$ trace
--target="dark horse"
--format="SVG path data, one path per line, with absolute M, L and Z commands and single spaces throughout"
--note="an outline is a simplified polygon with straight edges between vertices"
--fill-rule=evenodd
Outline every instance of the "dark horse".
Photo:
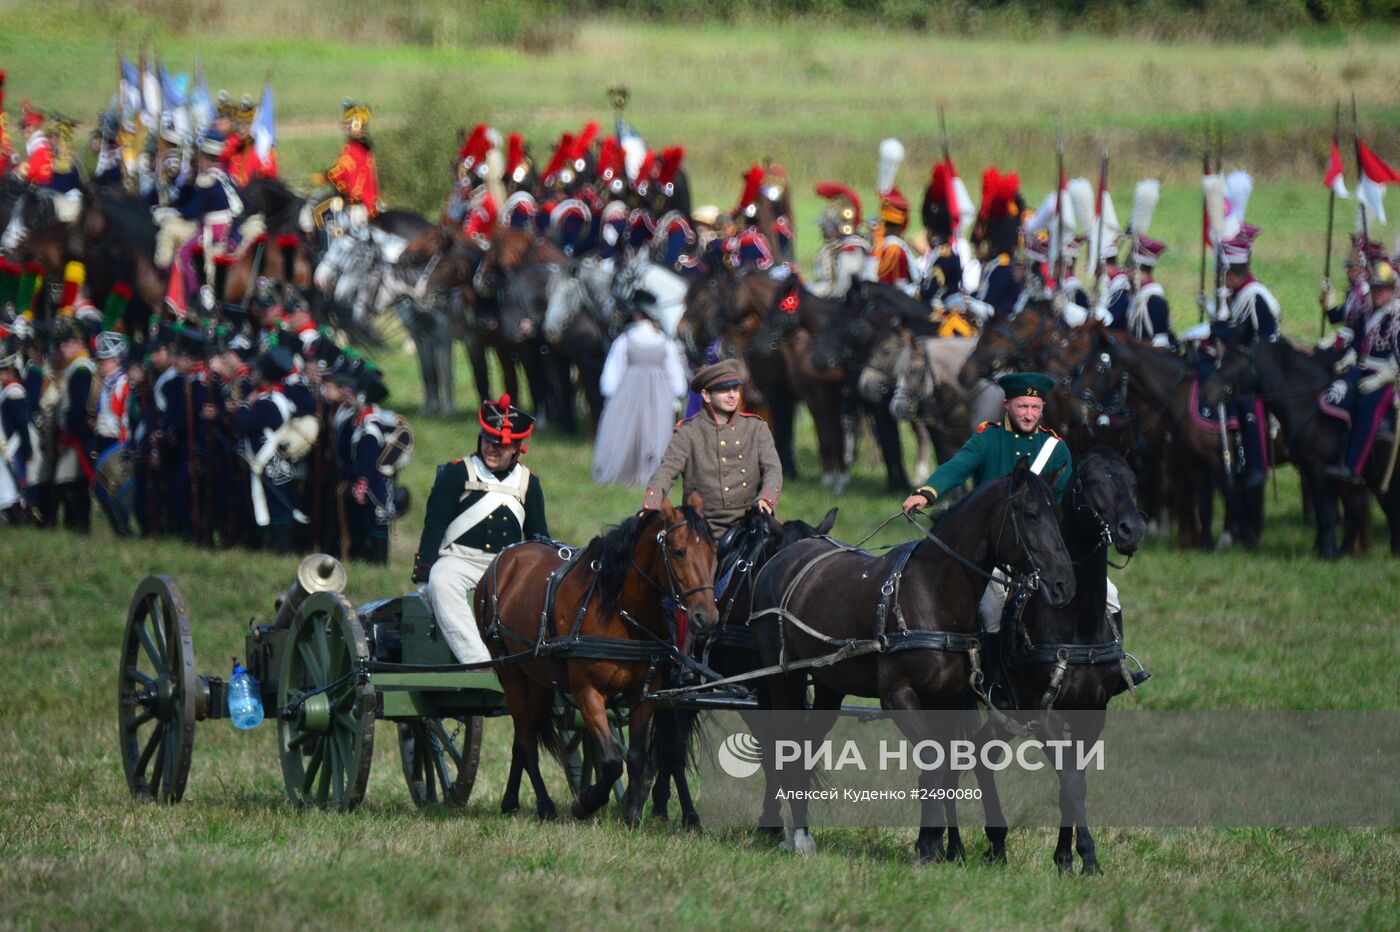
M 1009 610 L 1002 626 L 1002 645 L 1007 689 L 1015 709 L 1036 711 L 1035 726 L 1041 741 L 1065 739 L 1066 722 L 1050 710 L 1076 711 L 1074 738 L 1092 745 L 1099 737 L 1107 704 L 1124 686 L 1121 619 L 1110 618 L 1106 610 L 1106 578 L 1110 542 L 1121 554 L 1132 555 L 1142 543 L 1146 526 L 1136 504 L 1133 472 L 1117 452 L 1097 448 L 1079 463 L 1065 495 L 1060 530 L 1075 568 L 1075 595 L 1066 605 L 1057 607 L 1033 593 L 1019 613 Z M 1062 871 L 1073 870 L 1072 837 L 1083 863 L 1083 873 L 1100 873 L 1092 837 L 1087 826 L 1084 770 L 1074 767 L 1059 770 L 1061 826 L 1053 860 Z M 992 772 L 978 768 L 991 847 L 983 860 L 1004 862 L 1006 825 Z M 979 741 L 997 727 L 990 719 L 978 736 Z
M 1348 426 L 1319 410 L 1319 399 L 1334 379 L 1330 361 L 1307 354 L 1283 339 L 1274 342 L 1264 341 L 1254 348 L 1236 347 L 1229 349 L 1216 375 L 1202 387 L 1202 401 L 1208 405 L 1223 401 L 1235 392 L 1253 393 L 1279 421 L 1289 457 L 1301 474 L 1305 491 L 1312 499 L 1317 530 L 1315 549 L 1321 559 L 1337 558 L 1336 511 L 1339 496 L 1343 513 L 1342 553 L 1356 553 L 1364 549 L 1364 525 L 1369 519 L 1369 501 L 1366 489 L 1340 483 L 1327 475 L 1327 467 L 1342 460 L 1348 437 Z M 1364 479 L 1376 496 L 1389 522 L 1391 552 L 1400 555 L 1400 482 L 1382 494 L 1381 489 L 1386 458 L 1374 455 L 1368 462 Z
M 885 711 L 964 710 L 972 686 L 978 627 L 977 607 L 995 568 L 1005 568 L 1011 580 L 1035 579 L 1052 605 L 1066 605 L 1075 593 L 1074 572 L 1058 525 L 1058 510 L 1048 481 L 1032 473 L 1023 459 L 1010 476 L 983 485 L 943 514 L 928 537 L 905 544 L 880 558 L 821 538 L 803 541 L 777 553 L 756 580 L 752 625 L 766 664 L 787 664 L 832 654 L 839 644 L 888 638 L 886 649 L 811 669 L 815 690 L 813 708 L 830 714 L 823 720 L 828 730 L 845 695 L 877 697 Z M 938 799 L 939 791 L 952 788 L 949 769 L 922 773 L 921 788 L 926 791 L 916 849 L 920 861 L 964 858 L 953 802 Z M 799 771 L 791 785 L 792 848 L 799 853 L 814 853 L 804 796 L 811 774 Z M 802 710 L 806 703 L 806 676 L 797 671 L 774 675 L 771 685 L 771 709 Z M 949 725 L 945 734 L 909 734 L 910 740 L 948 740 L 956 729 Z M 906 716 L 900 726 L 926 732 Z M 946 826 L 949 838 L 946 856 L 942 839 Z
M 830 509 L 816 528 L 798 518 L 783 522 L 752 505 L 737 524 L 728 530 L 719 543 L 716 575 L 719 622 L 696 647 L 707 667 L 725 677 L 756 671 L 762 664 L 757 645 L 747 625 L 752 604 L 754 577 L 775 553 L 797 541 L 827 535 L 835 523 L 837 508 Z M 700 820 L 692 799 L 686 775 L 687 763 L 698 715 L 694 710 L 664 707 L 658 710 L 653 752 L 658 767 L 652 793 L 652 818 L 666 822 L 673 781 L 685 828 L 699 828 Z M 764 805 L 778 806 L 773 792 L 766 792 Z M 762 698 L 765 688 L 762 679 L 752 684 Z
M 165 276 L 154 263 L 156 228 L 147 203 L 113 185 L 90 186 L 84 190 L 81 211 L 74 225 L 74 243 L 87 267 L 87 286 L 90 297 L 98 307 L 102 307 L 110 290 L 118 283 L 127 283 L 132 289 L 133 295 L 126 314 L 126 332 L 134 338 L 144 334 L 147 315 L 161 310 L 166 286 Z
M 518 810 L 521 772 L 529 773 L 540 818 L 554 818 L 556 811 L 539 771 L 539 741 L 551 741 L 550 718 L 557 689 L 571 695 L 599 752 L 598 782 L 581 790 L 573 811 L 581 819 L 600 809 L 625 768 L 608 721 L 608 704 L 620 699 L 629 711 L 626 822 L 634 827 L 641 817 L 649 758 L 647 743 L 655 704 L 643 695 L 658 688 L 660 676 L 646 651 L 673 642 L 663 600 L 669 596 L 688 612 L 692 631 L 713 626 L 717 619 L 713 582 L 715 543 L 696 494 L 677 509 L 664 499 L 660 510 L 634 516 L 593 541 L 571 562 L 565 560 L 557 543 L 529 542 L 506 550 L 494 561 L 472 599 L 484 640 L 495 657 L 526 653 L 500 668 L 501 683 L 515 728 L 511 772 L 500 808 L 506 812 Z M 597 645 L 607 641 L 639 648 L 642 660 L 589 659 L 589 647 L 574 655 L 529 656 L 542 639 L 576 634 L 591 641 L 594 653 L 611 654 Z M 563 575 L 551 585 L 555 572 Z

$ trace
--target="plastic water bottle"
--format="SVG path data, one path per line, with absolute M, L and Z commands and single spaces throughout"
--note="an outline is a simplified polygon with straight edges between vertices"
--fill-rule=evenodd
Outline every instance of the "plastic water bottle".
M 235 660 L 232 675 L 227 687 L 227 701 L 229 717 L 236 728 L 245 730 L 255 728 L 264 719 L 264 711 L 260 696 L 260 690 L 256 680 Z

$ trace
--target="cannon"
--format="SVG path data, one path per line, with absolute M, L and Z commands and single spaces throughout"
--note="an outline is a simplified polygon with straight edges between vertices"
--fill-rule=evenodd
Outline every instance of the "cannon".
M 249 625 L 245 640 L 245 668 L 256 679 L 267 718 L 276 722 L 278 753 L 288 799 L 296 806 L 350 811 L 363 800 L 369 776 L 377 720 L 395 723 L 404 779 L 415 805 L 464 805 L 471 796 L 479 764 L 484 718 L 506 713 L 499 680 L 492 669 L 466 669 L 456 662 L 428 608 L 415 592 L 354 607 L 345 594 L 347 578 L 343 565 L 331 556 L 316 553 L 300 561 L 294 582 L 277 602 L 271 622 Z M 190 619 L 184 595 L 170 577 L 152 574 L 139 584 L 130 603 L 122 644 L 118 682 L 118 728 L 126 785 L 135 798 L 172 803 L 181 801 L 188 781 L 197 723 L 227 717 L 226 683 L 220 677 L 197 673 Z M 589 782 L 596 762 L 573 709 L 560 701 L 555 713 L 566 752 L 566 771 L 573 791 Z M 620 721 L 614 720 L 614 734 L 620 739 Z

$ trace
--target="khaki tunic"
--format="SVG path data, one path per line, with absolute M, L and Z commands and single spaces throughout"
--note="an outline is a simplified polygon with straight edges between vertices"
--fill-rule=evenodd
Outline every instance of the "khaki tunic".
M 678 424 L 662 459 L 647 488 L 643 509 L 659 508 L 662 500 L 678 478 L 683 478 L 685 495 L 700 492 L 706 517 L 718 536 L 737 522 L 747 508 L 760 498 L 776 508 L 782 488 L 781 465 L 768 424 L 755 414 L 737 413 L 726 420 L 718 419 L 706 409 Z M 680 505 L 682 498 L 672 497 L 673 504 Z

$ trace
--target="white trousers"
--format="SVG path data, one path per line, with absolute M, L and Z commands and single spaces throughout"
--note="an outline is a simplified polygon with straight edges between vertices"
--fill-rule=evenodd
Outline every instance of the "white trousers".
M 440 555 L 431 568 L 428 584 L 431 605 L 437 624 L 458 662 L 470 664 L 491 660 L 490 655 L 480 635 L 472 606 L 472 593 L 496 555 L 491 553 L 457 547 L 458 555 Z
M 982 629 L 989 633 L 999 632 L 1004 607 L 1007 599 L 1007 587 L 990 581 L 979 604 L 978 613 Z M 1106 578 L 1107 595 L 1106 614 L 1111 615 L 1122 610 L 1118 590 L 1111 578 Z M 1006 581 L 1006 575 L 998 568 L 993 571 L 994 578 Z

